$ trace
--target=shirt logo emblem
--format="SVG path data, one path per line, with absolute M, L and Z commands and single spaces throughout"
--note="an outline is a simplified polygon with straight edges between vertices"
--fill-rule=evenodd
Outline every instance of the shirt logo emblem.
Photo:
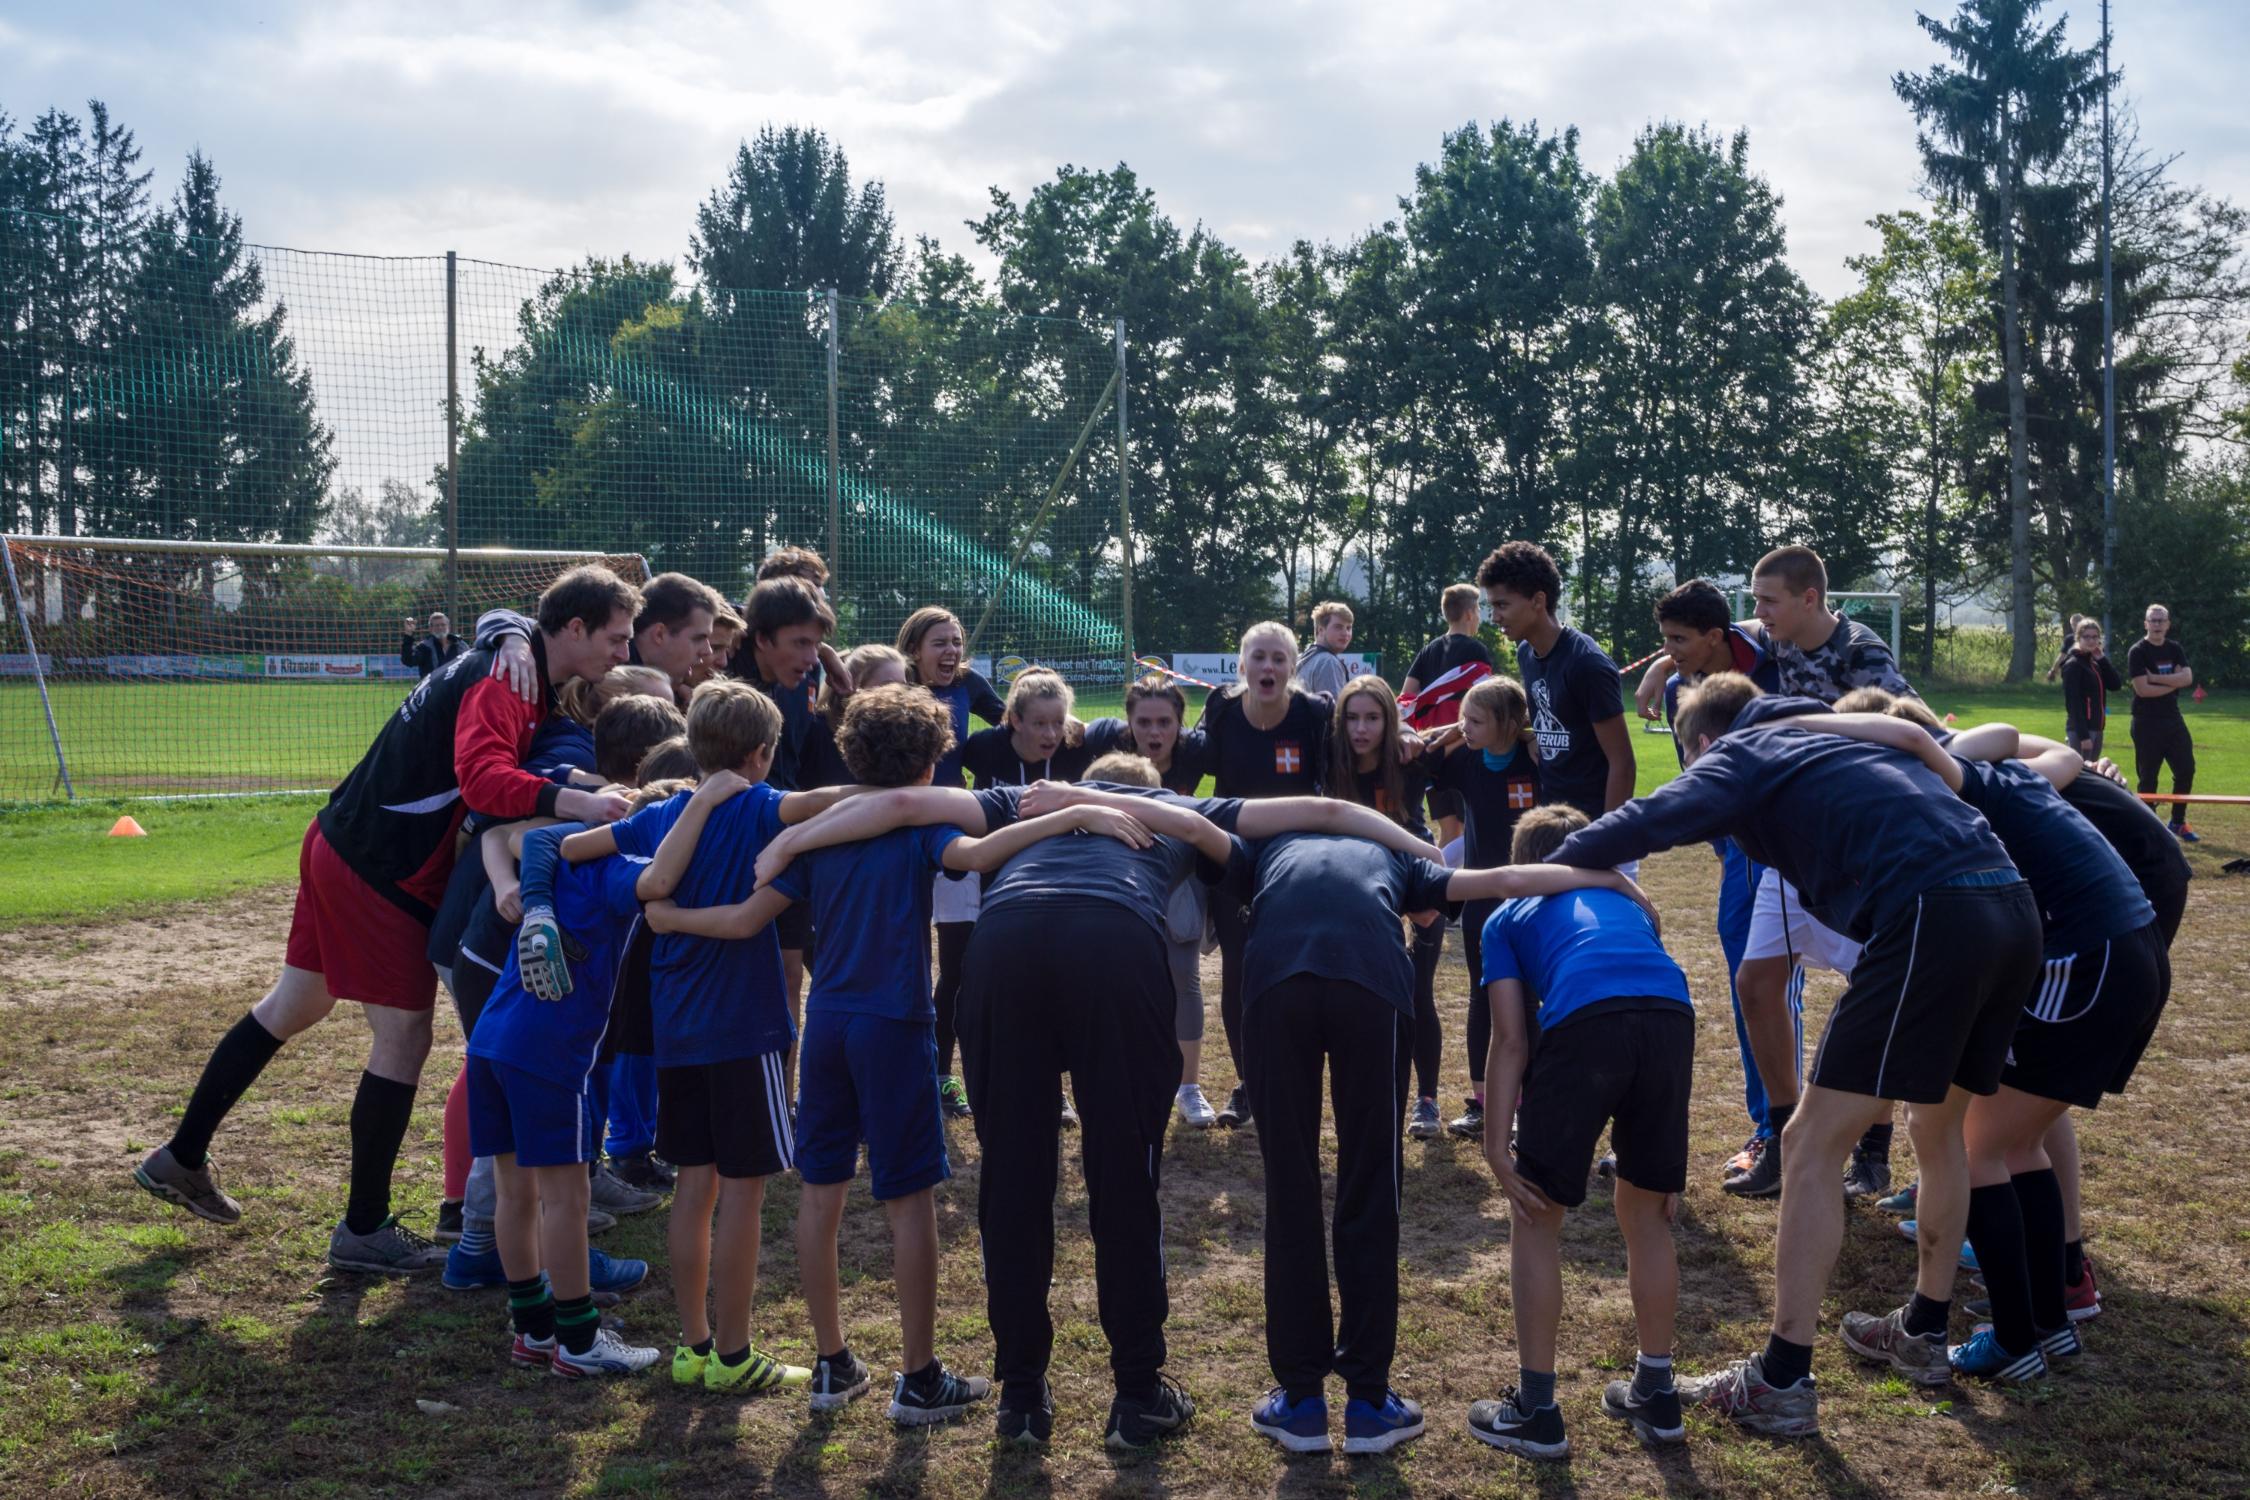
M 1536 804 L 1536 790 L 1532 783 L 1521 781 L 1511 781 L 1507 786 L 1507 805 L 1512 810 L 1528 809 Z
M 1303 770 L 1303 757 L 1300 744 L 1290 741 L 1278 741 L 1275 746 L 1274 763 L 1276 774 L 1291 775 Z

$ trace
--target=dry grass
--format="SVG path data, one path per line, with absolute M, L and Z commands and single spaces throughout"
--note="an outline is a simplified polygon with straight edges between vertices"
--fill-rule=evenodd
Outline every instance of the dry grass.
M 1503 1207 L 1477 1154 L 1464 1143 L 1409 1144 L 1399 1387 L 1429 1407 L 1430 1435 L 1381 1460 L 1284 1459 L 1248 1429 L 1243 1413 L 1266 1387 L 1260 1284 L 1262 1199 L 1253 1137 L 1175 1133 L 1165 1167 L 1173 1366 L 1203 1407 L 1190 1435 L 1152 1459 L 1115 1463 L 1099 1446 L 1107 1383 L 1079 1182 L 1066 1168 L 1056 1289 L 1058 1437 L 1045 1460 L 994 1450 L 984 1421 L 916 1437 L 895 1435 L 872 1400 L 831 1422 L 809 1422 L 799 1401 L 715 1401 L 654 1378 L 587 1389 L 506 1373 L 499 1298 L 324 1274 L 324 1233 L 341 1208 L 346 1112 L 364 1048 L 357 1019 L 343 1015 L 287 1049 L 221 1136 L 217 1150 L 246 1221 L 224 1231 L 160 1207 L 129 1185 L 134 1156 L 165 1136 L 211 1043 L 261 989 L 281 948 L 286 892 L 177 910 L 160 925 L 20 929 L 0 966 L 0 1491 L 98 1494 L 468 1492 L 1104 1495 L 2198 1495 L 2246 1493 L 2250 1337 L 2250 1021 L 2243 1016 L 2250 887 L 2204 871 L 2177 951 L 2174 1005 L 2131 1095 L 2085 1122 L 2089 1239 L 2108 1299 L 2079 1367 L 2029 1392 L 1922 1392 L 1863 1371 L 1831 1340 L 1819 1350 L 1826 1436 L 1816 1443 L 1770 1443 L 1693 1419 L 1685 1451 L 1655 1457 L 1598 1413 L 1599 1383 L 1629 1365 L 1634 1345 L 1618 1238 L 1598 1191 L 1568 1230 L 1561 1390 L 1576 1452 L 1569 1465 L 1535 1465 L 1486 1450 L 1462 1430 L 1465 1405 L 1514 1375 Z M 1689 850 L 1651 862 L 1648 877 L 1701 1002 L 1693 1178 L 1679 1236 L 1684 1288 L 1679 1357 L 1689 1370 L 1754 1348 L 1764 1335 L 1775 1210 L 1718 1194 L 1717 1167 L 1742 1135 L 1739 1077 L 1712 922 L 1712 860 Z M 957 1177 L 942 1194 L 941 1348 L 962 1369 L 990 1367 L 974 1236 L 975 1139 L 955 1130 Z M 882 1218 L 862 1197 L 846 1218 L 847 1325 L 880 1374 L 897 1346 Z M 1856 1208 L 1829 1310 L 1890 1305 L 1911 1285 L 1911 1251 L 1883 1214 Z M 810 1356 L 788 1235 L 794 1188 L 771 1193 L 758 1336 L 778 1351 Z M 437 1061 L 399 1175 L 402 1202 L 426 1208 L 439 1180 Z M 619 1313 L 646 1342 L 670 1336 L 669 1299 L 660 1267 Z M 1464 1088 L 1458 948 L 1446 968 L 1448 1112 Z M 621 1225 L 606 1247 L 661 1262 L 661 1212 Z

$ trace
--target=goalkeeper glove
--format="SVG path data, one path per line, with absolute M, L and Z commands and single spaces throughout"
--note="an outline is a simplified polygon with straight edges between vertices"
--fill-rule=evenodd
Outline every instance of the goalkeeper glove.
M 517 954 L 521 979 L 527 991 L 540 1000 L 559 1001 L 571 992 L 573 985 L 565 949 L 565 939 L 552 907 L 544 904 L 526 909 L 517 940 Z

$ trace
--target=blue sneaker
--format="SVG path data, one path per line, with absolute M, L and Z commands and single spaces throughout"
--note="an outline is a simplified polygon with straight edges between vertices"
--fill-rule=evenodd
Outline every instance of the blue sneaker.
M 1287 1451 L 1295 1453 L 1321 1453 L 1331 1451 L 1328 1404 L 1324 1396 L 1314 1396 L 1292 1403 L 1283 1388 L 1276 1387 L 1253 1410 L 1251 1420 L 1255 1431 L 1274 1440 Z M 1419 1431 L 1419 1411 L 1415 1415 L 1415 1427 Z
M 508 1280 L 495 1246 L 478 1252 L 468 1252 L 462 1243 L 457 1241 L 450 1247 L 441 1275 L 442 1284 L 450 1290 L 463 1291 L 506 1287 Z
M 1347 1454 L 1383 1452 L 1421 1435 L 1424 1429 L 1422 1409 L 1418 1404 L 1402 1397 L 1394 1391 L 1387 1391 L 1380 1406 L 1354 1397 L 1347 1402 L 1345 1413 L 1346 1436 L 1344 1448 Z M 1323 1440 L 1325 1444 L 1325 1415 L 1323 1411 Z
M 448 1290 L 465 1291 L 506 1287 L 509 1282 L 496 1248 L 469 1254 L 458 1241 L 448 1252 L 441 1279 Z M 614 1297 L 641 1284 L 648 1277 L 649 1267 L 645 1260 L 613 1257 L 597 1247 L 589 1247 L 589 1291 L 598 1297 Z
M 2035 1344 L 2027 1354 L 2019 1355 L 2009 1353 L 1999 1344 L 1991 1329 L 1987 1327 L 1976 1332 L 1967 1344 L 1952 1346 L 1948 1352 L 1949 1362 L 1955 1374 L 2004 1383 L 2021 1383 L 2042 1378 L 2048 1374 L 2049 1368 L 2043 1348 Z
M 589 1247 L 589 1288 L 593 1294 L 620 1294 L 638 1286 L 648 1277 L 649 1265 L 645 1260 L 610 1256 L 597 1247 Z
M 1961 1269 L 1975 1275 L 1981 1275 L 1981 1268 L 1972 1246 L 1965 1239 L 1960 1248 L 1958 1263 Z M 1900 1234 L 1909 1241 L 1916 1241 L 1918 1237 L 1918 1223 L 1916 1219 L 1909 1218 L 1901 1221 L 1898 1226 Z

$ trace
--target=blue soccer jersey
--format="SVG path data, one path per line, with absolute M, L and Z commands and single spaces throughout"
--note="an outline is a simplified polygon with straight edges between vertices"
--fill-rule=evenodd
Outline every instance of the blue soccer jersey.
M 509 946 L 502 973 L 476 1024 L 467 1052 L 572 1088 L 583 1086 L 592 1071 L 608 1021 L 619 965 L 642 912 L 634 887 L 645 861 L 615 856 L 579 865 L 561 863 L 556 870 L 553 897 L 557 922 L 585 952 L 569 965 L 574 988 L 558 1002 L 541 1001 L 524 990 L 513 944 Z
M 1547 1032 L 1590 1005 L 1609 999 L 1644 998 L 1692 1005 L 1684 974 L 1665 951 L 1645 913 L 1628 897 L 1608 889 L 1586 889 L 1555 896 L 1515 899 L 1501 903 L 1487 920 L 1482 934 L 1483 984 L 1519 979 L 1537 1000 L 1540 1029 Z
M 797 859 L 774 883 L 777 890 L 797 901 L 811 901 L 814 929 L 820 934 L 806 1006 L 808 1015 L 815 1010 L 874 1015 L 896 1020 L 934 1021 L 928 944 L 920 939 L 932 918 L 932 872 L 941 869 L 944 849 L 963 834 L 956 826 L 899 828 L 867 840 L 819 849 Z

